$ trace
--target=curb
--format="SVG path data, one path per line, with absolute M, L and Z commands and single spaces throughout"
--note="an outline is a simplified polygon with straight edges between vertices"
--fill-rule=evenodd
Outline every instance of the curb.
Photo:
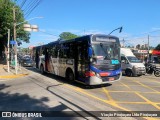
M 26 74 L 22 74 L 12 75 L 0 76 L 0 79 L 4 78 L 2 79 L 8 79 L 17 78 L 29 75 L 28 73 Z
M 23 77 L 29 75 L 29 72 L 24 68 L 21 69 L 25 69 L 23 70 L 27 72 L 25 73 L 21 73 L 17 74 L 17 75 L 13 73 L 14 74 L 8 75 L 6 75 L 0 76 L 0 79 L 10 79 Z

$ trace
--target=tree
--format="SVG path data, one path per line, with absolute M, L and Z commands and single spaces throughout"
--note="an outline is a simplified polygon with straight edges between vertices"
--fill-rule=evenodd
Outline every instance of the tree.
M 61 40 L 66 40 L 73 39 L 77 37 L 78 37 L 78 36 L 72 33 L 68 32 L 62 32 L 59 36 Z
M 16 15 L 16 21 L 14 22 L 19 23 L 20 23 L 24 21 L 25 21 L 24 18 L 23 12 L 20 8 L 20 7 L 16 5 L 16 3 L 11 0 L 0 0 L 0 57 L 2 53 L 2 51 L 5 51 L 7 47 L 8 35 L 8 29 L 10 29 L 11 33 L 11 39 L 13 39 L 13 21 L 14 23 L 13 18 L 13 6 L 15 7 Z M 17 40 L 20 41 L 29 42 L 30 34 L 30 33 L 23 30 L 23 26 L 22 24 L 17 26 L 16 25 L 17 35 Z
M 155 50 L 160 50 L 160 44 L 158 44 L 155 48 Z
M 136 44 L 136 48 L 139 49 L 141 49 L 139 48 L 141 47 L 139 43 L 137 46 Z

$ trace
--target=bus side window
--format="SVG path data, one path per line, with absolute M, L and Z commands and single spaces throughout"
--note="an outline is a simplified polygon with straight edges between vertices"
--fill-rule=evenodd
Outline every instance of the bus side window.
M 69 46 L 68 54 L 69 52 L 68 57 L 69 58 L 73 59 L 74 57 L 74 46 L 75 45 L 71 44 Z

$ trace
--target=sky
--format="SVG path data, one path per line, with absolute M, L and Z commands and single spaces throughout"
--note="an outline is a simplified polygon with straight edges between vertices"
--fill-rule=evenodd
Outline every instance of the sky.
M 120 41 L 124 40 L 125 45 L 133 46 L 139 44 L 148 44 L 148 34 L 149 36 L 149 40 L 150 46 L 157 46 L 160 42 L 160 0 L 42 0 L 38 7 L 28 16 L 27 16 L 26 20 L 37 17 L 44 17 L 30 20 L 29 23 L 33 25 L 39 25 L 39 32 L 31 32 L 30 43 L 23 43 L 21 47 L 38 46 L 36 45 L 45 44 L 57 40 L 62 32 L 69 32 L 73 33 L 77 35 L 96 34 L 109 34 L 113 30 L 119 27 L 123 26 L 122 32 L 115 31 L 111 34 L 119 37 Z

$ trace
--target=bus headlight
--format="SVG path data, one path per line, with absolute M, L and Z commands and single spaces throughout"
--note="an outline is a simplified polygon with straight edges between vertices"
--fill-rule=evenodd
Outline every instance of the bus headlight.
M 96 73 L 96 76 L 100 78 L 100 77 L 99 73 Z
M 93 62 L 93 60 L 94 59 L 90 58 L 90 62 Z

